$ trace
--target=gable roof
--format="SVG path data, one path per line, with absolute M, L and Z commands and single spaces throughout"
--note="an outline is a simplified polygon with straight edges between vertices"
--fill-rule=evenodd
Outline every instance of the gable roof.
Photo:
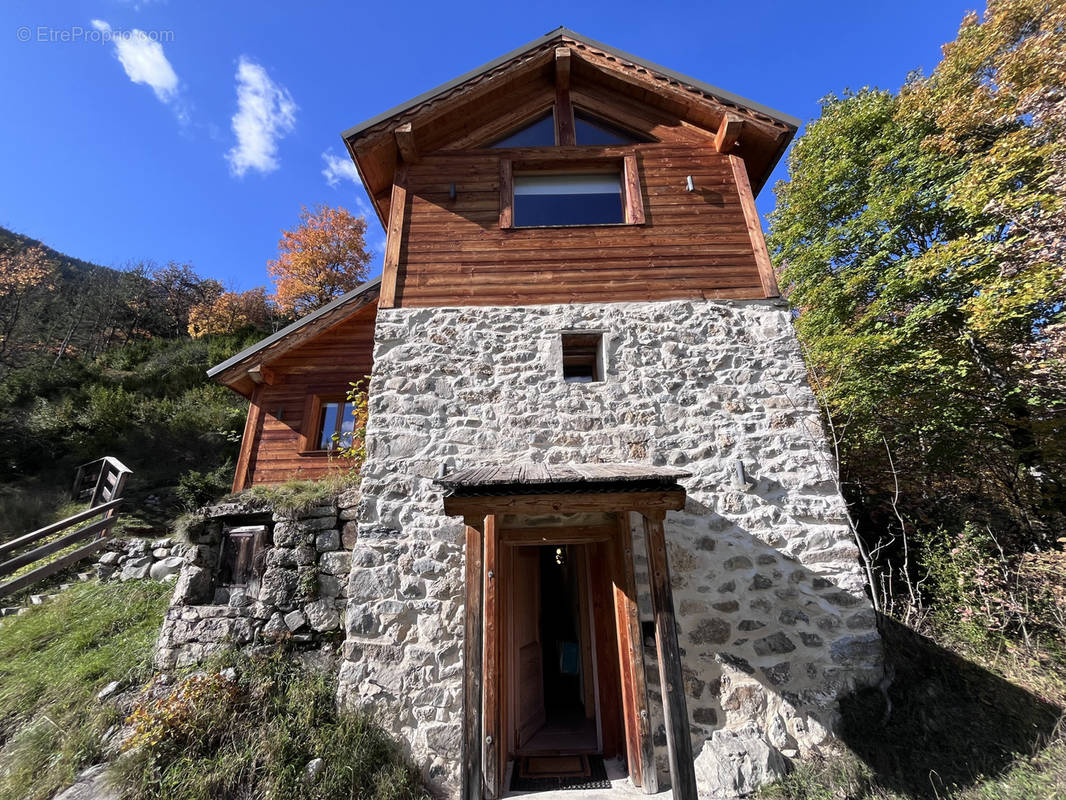
M 565 27 L 560 27 L 478 67 L 348 129 L 341 134 L 346 141 L 379 124 L 414 108 L 487 73 L 511 61 L 528 52 L 560 39 L 566 38 L 581 42 L 609 54 L 699 90 L 704 93 L 733 105 L 755 111 L 790 127 L 797 128 L 802 124 L 799 119 L 735 94 L 584 36 Z
M 276 358 L 303 343 L 308 339 L 341 322 L 368 305 L 377 301 L 380 291 L 381 276 L 362 284 L 322 307 L 310 313 L 206 371 L 208 376 L 247 396 L 256 382 L 250 375 L 253 368 L 262 366 L 269 360 Z
M 637 84 L 635 91 L 647 105 L 657 102 L 697 126 L 715 130 L 726 113 L 740 116 L 747 124 L 749 147 L 742 153 L 754 193 L 758 193 L 801 124 L 800 119 L 584 36 L 563 26 L 518 48 L 344 131 L 342 136 L 382 223 L 386 224 L 393 173 L 401 158 L 392 135 L 397 127 L 410 122 L 414 127 L 411 137 L 439 136 L 437 123 L 419 128 L 419 122 L 440 121 L 437 115 L 458 109 L 478 111 L 473 95 L 505 84 L 509 76 L 530 73 L 552 56 L 553 47 L 564 44 L 602 80 L 616 81 L 618 86 Z

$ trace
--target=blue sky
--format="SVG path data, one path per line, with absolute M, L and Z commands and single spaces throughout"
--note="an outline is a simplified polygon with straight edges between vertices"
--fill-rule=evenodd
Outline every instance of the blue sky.
M 356 213 L 369 208 L 338 136 L 341 131 L 562 25 L 588 36 L 806 120 L 817 115 L 820 96 L 866 85 L 897 89 L 912 68 L 932 69 L 971 3 L 942 0 L 879 2 L 665 2 L 383 3 L 112 0 L 53 2 L 6 0 L 0 7 L 0 92 L 5 110 L 0 135 L 0 224 L 76 257 L 115 266 L 144 259 L 190 263 L 201 273 L 242 289 L 267 283 L 265 261 L 275 256 L 281 229 L 295 226 L 302 204 L 344 205 Z M 369 244 L 376 251 L 373 272 L 379 272 L 384 239 L 379 223 L 369 212 Z M 770 183 L 758 198 L 763 214 L 774 207 Z M 147 35 L 127 39 L 117 34 L 136 29 Z M 773 180 L 786 177 L 782 162 Z

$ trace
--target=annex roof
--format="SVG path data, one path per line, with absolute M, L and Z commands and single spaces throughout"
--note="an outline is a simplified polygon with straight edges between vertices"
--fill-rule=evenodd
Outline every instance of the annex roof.
M 377 277 L 364 283 L 324 306 L 310 313 L 206 371 L 207 375 L 218 380 L 243 394 L 248 394 L 246 383 L 251 380 L 247 375 L 250 369 L 282 354 L 301 344 L 310 337 L 340 322 L 367 305 L 376 301 L 380 290 L 381 277 Z

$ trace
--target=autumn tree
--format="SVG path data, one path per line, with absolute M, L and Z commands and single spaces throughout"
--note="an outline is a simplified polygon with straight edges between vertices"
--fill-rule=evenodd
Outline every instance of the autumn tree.
M 311 209 L 303 208 L 300 215 L 300 224 L 292 231 L 284 231 L 279 244 L 279 258 L 268 263 L 268 270 L 276 290 L 270 297 L 283 315 L 301 316 L 323 306 L 366 280 L 370 255 L 365 245 L 366 222 L 364 216 L 356 217 L 344 208 L 321 205 Z
M 243 292 L 221 291 L 215 297 L 193 306 L 188 313 L 188 333 L 193 338 L 199 338 L 205 335 L 231 333 L 249 326 L 261 326 L 270 318 L 270 310 L 267 300 L 265 286 Z
M 16 331 L 24 319 L 27 302 L 34 294 L 51 289 L 50 277 L 53 269 L 42 246 L 25 248 L 11 248 L 0 252 L 0 363 L 10 363 Z
M 791 150 L 788 182 L 778 185 L 769 241 L 793 306 L 798 310 L 797 330 L 807 352 L 812 375 L 843 438 L 843 469 L 866 513 L 874 517 L 893 501 L 897 477 L 903 482 L 903 501 L 914 519 L 957 523 L 962 512 L 1014 534 L 1018 548 L 1050 542 L 1066 502 L 1066 396 L 1063 392 L 1066 273 L 1066 5 L 1035 0 L 991 0 L 983 18 L 970 14 L 931 76 L 913 76 L 898 93 L 869 89 L 824 99 L 820 115 Z

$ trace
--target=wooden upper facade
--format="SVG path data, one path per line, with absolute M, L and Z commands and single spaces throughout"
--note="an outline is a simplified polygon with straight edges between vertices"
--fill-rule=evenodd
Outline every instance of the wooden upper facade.
M 375 316 L 378 308 L 774 297 L 779 293 L 753 200 L 795 133 L 799 121 L 565 30 L 560 29 L 342 134 L 388 236 L 382 276 L 211 370 L 209 374 L 249 398 L 251 406 L 233 487 L 325 474 L 333 462 L 320 446 L 325 404 L 341 398 L 349 383 L 371 373 Z M 542 184 L 591 184 L 577 191 L 614 191 L 596 196 L 618 205 L 610 221 L 531 224 L 525 209 Z M 511 135 L 535 129 L 548 138 L 531 146 L 514 146 Z M 606 131 L 603 140 L 583 141 L 590 124 Z
M 560 29 L 466 76 L 345 133 L 345 141 L 388 234 L 381 307 L 633 301 L 690 298 L 762 298 L 778 294 L 754 202 L 754 192 L 762 186 L 796 130 L 796 121 Z M 625 216 L 620 224 L 519 227 L 512 216 L 516 174 L 558 174 L 617 169 L 623 180 Z M 551 146 L 500 148 L 498 139 L 547 114 L 554 115 L 556 141 Z M 575 115 L 595 118 L 632 135 L 632 143 L 584 147 L 575 140 Z

